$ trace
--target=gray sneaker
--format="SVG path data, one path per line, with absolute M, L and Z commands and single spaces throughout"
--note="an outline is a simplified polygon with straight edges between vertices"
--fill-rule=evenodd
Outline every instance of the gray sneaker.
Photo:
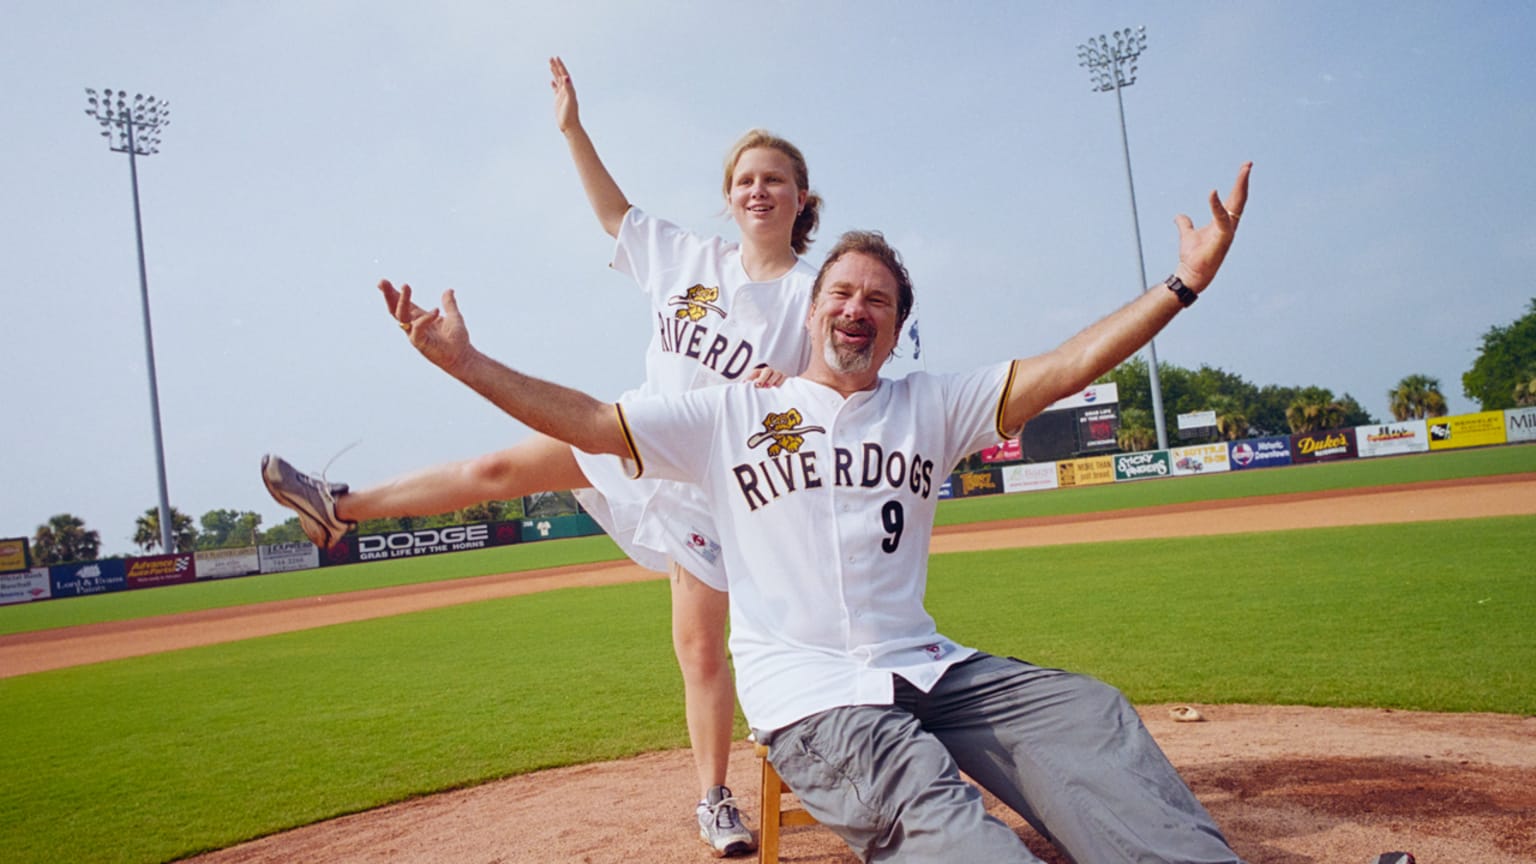
M 742 821 L 736 801 L 726 786 L 716 786 L 707 791 L 706 798 L 697 805 L 696 813 L 699 826 L 700 838 L 711 847 L 717 858 L 749 854 L 757 848 L 752 834 Z
M 324 551 L 337 543 L 356 523 L 342 521 L 335 512 L 335 497 L 347 493 L 348 485 L 331 483 L 296 470 L 287 462 L 273 453 L 262 456 L 262 477 L 267 490 L 277 502 L 297 512 L 301 527 L 314 544 Z

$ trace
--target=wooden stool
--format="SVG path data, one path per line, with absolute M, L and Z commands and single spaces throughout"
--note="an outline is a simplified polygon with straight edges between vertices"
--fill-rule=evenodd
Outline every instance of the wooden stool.
M 762 764 L 760 822 L 759 861 L 763 864 L 777 864 L 779 857 L 780 828 L 817 824 L 816 819 L 803 809 L 797 807 L 787 810 L 782 808 L 782 795 L 790 791 L 766 757 L 769 750 L 764 745 L 754 743 L 754 749 Z

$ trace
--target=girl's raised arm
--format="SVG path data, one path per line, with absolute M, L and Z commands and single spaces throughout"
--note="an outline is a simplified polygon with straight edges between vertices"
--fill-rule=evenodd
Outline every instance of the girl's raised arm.
M 600 159 L 592 142 L 580 122 L 576 92 L 566 66 L 559 57 L 552 57 L 549 62 L 552 79 L 551 85 L 555 98 L 555 113 L 558 129 L 565 136 L 575 165 L 592 208 L 605 232 L 616 238 L 623 219 L 631 205 Z

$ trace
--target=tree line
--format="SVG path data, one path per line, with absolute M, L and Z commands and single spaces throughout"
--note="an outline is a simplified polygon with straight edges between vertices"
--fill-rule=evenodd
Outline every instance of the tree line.
M 1314 386 L 1256 386 L 1237 375 L 1209 365 L 1192 370 L 1172 364 L 1159 364 L 1166 428 L 1175 429 L 1178 414 L 1211 410 L 1217 414 L 1217 439 L 1227 440 L 1285 434 L 1300 434 L 1379 422 L 1351 394 L 1335 397 L 1330 389 Z M 1536 405 L 1536 298 L 1531 299 L 1527 313 L 1509 325 L 1491 327 L 1484 335 L 1473 367 L 1462 377 L 1464 395 L 1478 402 L 1483 412 Z M 1156 446 L 1155 424 L 1150 407 L 1151 395 L 1147 363 L 1138 355 L 1103 377 L 1097 383 L 1116 383 L 1120 394 L 1121 427 L 1117 443 L 1125 451 L 1150 450 Z M 1449 410 L 1438 378 L 1422 374 L 1410 374 L 1386 391 L 1388 410 L 1397 421 L 1443 416 Z
M 1234 373 L 1204 365 L 1195 370 L 1163 362 L 1159 367 L 1166 429 L 1177 429 L 1177 416 L 1188 413 L 1212 410 L 1216 416 L 1216 439 L 1231 441 L 1245 438 L 1304 433 L 1377 423 L 1377 419 L 1349 393 L 1337 397 L 1330 389 L 1318 386 L 1255 385 Z M 1132 452 L 1156 448 L 1155 424 L 1151 404 L 1150 378 L 1146 361 L 1138 355 L 1100 378 L 1096 383 L 1115 383 L 1119 393 L 1121 422 L 1117 443 L 1122 450 Z M 1437 379 L 1420 373 L 1405 377 L 1387 393 L 1390 414 L 1398 421 L 1446 415 L 1448 406 Z

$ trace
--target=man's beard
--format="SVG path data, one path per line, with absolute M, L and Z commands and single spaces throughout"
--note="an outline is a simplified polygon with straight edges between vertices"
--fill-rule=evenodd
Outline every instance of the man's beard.
M 835 342 L 836 327 L 828 326 L 828 337 L 824 343 L 824 360 L 832 370 L 840 374 L 854 374 L 866 372 L 872 364 L 874 344 L 873 340 L 866 342 L 862 348 L 845 347 L 840 349 Z M 873 327 L 857 327 L 852 330 L 857 335 L 873 335 Z

